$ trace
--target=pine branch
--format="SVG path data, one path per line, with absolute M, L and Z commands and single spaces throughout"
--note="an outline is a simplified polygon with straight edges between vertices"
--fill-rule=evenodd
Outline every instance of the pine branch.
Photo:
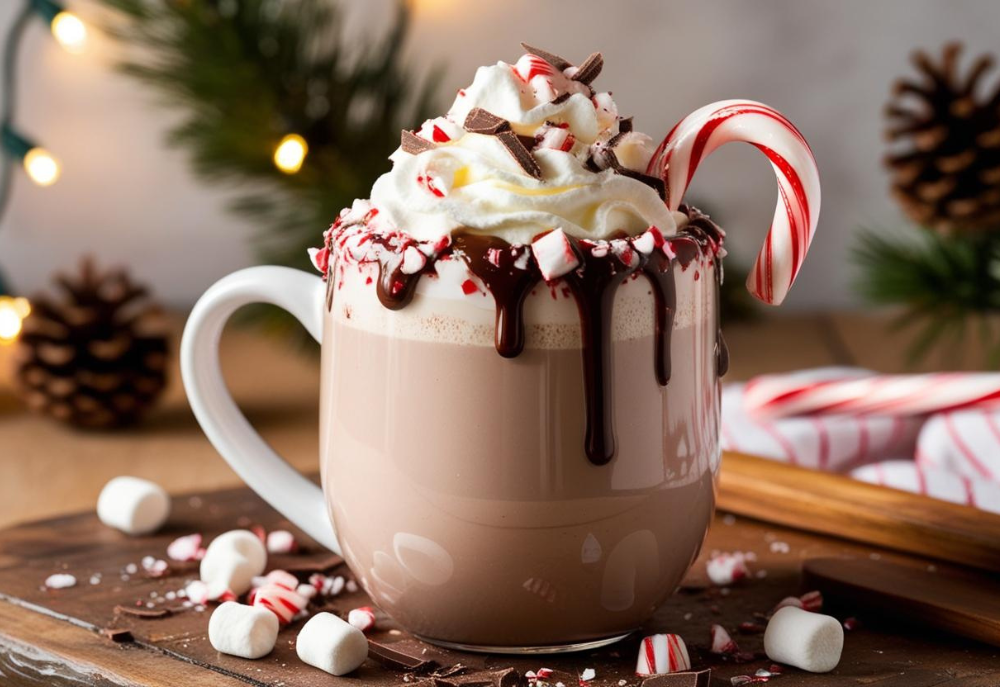
M 907 355 L 912 363 L 924 358 L 932 349 L 950 338 L 955 350 L 964 339 L 970 319 L 981 318 L 979 337 L 987 353 L 989 366 L 995 367 L 1000 358 L 1000 342 L 983 317 L 1000 311 L 1000 235 L 994 232 L 946 236 L 928 229 L 921 229 L 911 237 L 895 236 L 883 231 L 863 230 L 853 253 L 854 262 L 862 269 L 857 285 L 858 291 L 872 304 L 903 306 L 904 310 L 894 323 L 894 329 L 917 331 Z
M 389 167 L 386 158 L 398 146 L 400 129 L 433 116 L 441 72 L 438 67 L 417 75 L 404 62 L 402 53 L 410 19 L 406 4 L 400 0 L 392 26 L 381 38 L 358 34 L 345 37 L 339 8 L 328 0 L 243 0 L 225 3 L 218 0 L 101 0 L 118 11 L 119 20 L 108 32 L 135 48 L 138 56 L 120 65 L 122 72 L 150 86 L 164 106 L 184 113 L 181 121 L 168 132 L 168 144 L 188 150 L 196 176 L 206 181 L 240 188 L 230 207 L 253 227 L 260 261 L 308 268 L 306 248 L 319 243 L 321 234 L 341 210 L 357 198 L 366 197 L 375 179 Z M 280 139 L 292 131 L 305 137 L 310 150 L 299 173 L 287 175 L 275 168 L 271 156 Z

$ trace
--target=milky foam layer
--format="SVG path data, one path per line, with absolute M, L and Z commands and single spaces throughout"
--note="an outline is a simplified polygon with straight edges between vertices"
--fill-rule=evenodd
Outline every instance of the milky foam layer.
M 434 242 L 459 228 L 497 236 L 511 243 L 530 243 L 534 235 L 560 227 L 575 238 L 600 240 L 622 231 L 633 236 L 654 225 L 667 235 L 676 232 L 675 221 L 655 189 L 640 180 L 613 171 L 607 145 L 613 141 L 616 160 L 622 168 L 644 173 L 653 151 L 652 139 L 625 126 L 609 93 L 594 93 L 588 84 L 571 79 L 575 66 L 561 71 L 534 55 L 526 55 L 513 65 L 502 62 L 478 69 L 473 85 L 460 91 L 448 114 L 426 122 L 416 134 L 435 147 L 415 154 L 399 149 L 391 157 L 394 167 L 375 182 L 370 200 L 388 226 L 421 241 Z M 526 138 L 541 173 L 537 178 L 526 172 L 497 136 L 466 132 L 463 127 L 467 117 L 477 107 L 507 121 L 514 132 Z
M 353 265 L 341 273 L 334 287 L 332 308 L 327 316 L 333 323 L 402 339 L 487 347 L 494 347 L 496 309 L 493 297 L 482 286 L 472 293 L 465 293 L 461 285 L 474 277 L 460 261 L 437 262 L 442 269 L 437 278 L 423 278 L 413 299 L 403 310 L 389 310 L 380 305 L 375 290 L 378 268 L 372 264 Z M 524 308 L 527 348 L 550 349 L 579 349 L 581 345 L 580 320 L 576 301 L 559 281 L 550 286 L 541 282 L 527 298 Z M 702 257 L 685 268 L 675 264 L 677 307 L 674 323 L 674 330 L 699 326 L 716 328 L 716 264 Z M 654 303 L 649 282 L 639 275 L 621 285 L 616 295 L 612 323 L 612 340 L 630 340 L 652 336 L 654 332 Z

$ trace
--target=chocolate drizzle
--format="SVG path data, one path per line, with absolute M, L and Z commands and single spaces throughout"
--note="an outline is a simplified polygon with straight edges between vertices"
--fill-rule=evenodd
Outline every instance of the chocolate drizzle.
M 603 258 L 595 258 L 577 245 L 577 252 L 583 254 L 582 266 L 563 277 L 577 302 L 580 317 L 584 371 L 586 418 L 585 449 L 589 460 L 596 465 L 606 465 L 614 456 L 616 449 L 614 426 L 612 383 L 613 368 L 611 362 L 611 325 L 614 301 L 618 286 L 639 267 L 640 259 L 628 266 L 609 251 Z M 634 260 L 637 255 L 632 251 Z
M 516 358 L 523 350 L 525 338 L 523 308 L 525 299 L 541 278 L 529 248 L 523 245 L 511 245 L 502 239 L 486 235 L 458 234 L 453 237 L 453 249 L 466 263 L 472 273 L 482 280 L 494 298 L 496 310 L 495 346 L 498 353 L 505 358 Z
M 715 261 L 724 235 L 711 220 L 695 209 L 683 207 L 690 221 L 676 236 L 664 237 L 654 229 L 650 230 L 654 242 L 652 251 L 644 253 L 636 249 L 636 239 L 623 236 L 598 242 L 569 238 L 580 265 L 560 277 L 577 303 L 580 319 L 586 416 L 585 451 L 592 464 L 605 465 L 613 459 L 616 451 L 612 386 L 613 379 L 611 326 L 617 288 L 631 276 L 641 273 L 650 282 L 655 307 L 654 368 L 657 384 L 667 386 L 671 376 L 671 338 L 676 310 L 675 268 L 688 269 L 700 256 L 712 254 Z M 410 303 L 421 275 L 432 271 L 433 259 L 461 259 L 492 295 L 496 306 L 495 348 L 505 358 L 518 357 L 525 347 L 524 305 L 528 295 L 543 279 L 529 245 L 511 244 L 501 238 L 459 230 L 434 250 L 432 260 L 417 259 L 418 270 L 403 271 L 406 251 L 419 250 L 418 244 L 400 234 L 366 236 L 362 241 L 369 261 L 378 263 L 377 296 L 384 306 L 395 311 Z M 717 372 L 721 377 L 728 367 L 728 352 L 719 327 L 715 347 Z M 331 292 L 336 277 L 330 272 Z
M 671 364 L 670 345 L 676 307 L 676 287 L 673 272 L 673 261 L 660 251 L 655 251 L 643 264 L 642 271 L 651 284 L 655 306 L 655 316 L 654 365 L 657 382 L 662 386 L 667 386 L 671 376 Z

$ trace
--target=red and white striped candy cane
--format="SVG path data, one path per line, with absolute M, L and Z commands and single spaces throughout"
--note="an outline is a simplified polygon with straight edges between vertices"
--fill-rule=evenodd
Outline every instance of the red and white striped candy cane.
M 1000 373 L 934 373 L 914 375 L 872 375 L 849 379 L 833 379 L 805 382 L 790 376 L 764 376 L 752 380 L 745 389 L 744 405 L 754 416 L 771 418 L 826 413 L 860 415 L 913 416 L 972 407 L 983 409 L 1000 407 Z
M 777 305 L 782 302 L 798 273 L 814 234 L 820 210 L 820 185 L 817 167 L 811 150 L 799 131 L 780 113 L 766 105 L 754 101 L 730 100 L 713 103 L 701 108 L 681 120 L 668 134 L 652 157 L 647 173 L 662 178 L 666 185 L 668 207 L 677 210 L 700 162 L 721 145 L 735 141 L 749 143 L 762 152 L 770 161 L 777 177 L 779 193 L 775 215 L 765 241 L 747 281 L 747 287 L 754 296 L 766 303 Z
M 675 634 L 656 634 L 644 638 L 640 645 L 636 669 L 636 675 L 651 675 L 690 670 L 691 664 L 686 646 L 682 638 Z

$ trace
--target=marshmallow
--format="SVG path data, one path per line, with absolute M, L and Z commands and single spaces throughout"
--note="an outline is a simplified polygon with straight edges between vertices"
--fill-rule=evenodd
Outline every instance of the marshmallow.
M 541 273 L 544 279 L 550 281 L 566 274 L 577 268 L 580 263 L 579 258 L 564 231 L 559 227 L 532 242 L 531 247 Z
M 63 589 L 72 587 L 76 585 L 77 581 L 76 577 L 70 574 L 58 573 L 49 576 L 45 581 L 45 587 L 52 589 Z
M 350 611 L 348 615 L 348 623 L 364 632 L 375 626 L 375 617 L 373 609 L 369 606 L 363 606 Z
M 295 537 L 292 533 L 285 530 L 276 530 L 267 534 L 266 539 L 266 548 L 268 553 L 285 554 L 296 553 L 298 550 L 298 543 Z
M 839 662 L 844 642 L 844 631 L 840 623 L 833 617 L 807 611 L 793 607 L 786 607 L 778 610 L 768 623 L 764 638 L 764 647 L 767 655 L 771 660 L 796 667 L 811 672 L 827 672 L 833 670 Z
M 743 553 L 737 552 L 735 553 L 722 553 L 712 557 L 707 563 L 707 574 L 713 584 L 721 586 L 732 584 L 748 576 L 749 572 L 746 563 L 746 558 Z
M 727 631 L 722 626 L 717 624 L 713 624 L 710 629 L 711 639 L 711 645 L 710 652 L 716 654 L 734 654 L 739 652 L 738 646 Z
M 366 660 L 368 653 L 368 643 L 363 633 L 355 627 L 332 614 L 323 612 L 316 615 L 306 622 L 296 638 L 296 653 L 301 661 L 336 676 L 344 675 L 355 670 Z
M 636 675 L 650 675 L 684 671 L 689 670 L 691 665 L 686 645 L 680 636 L 672 634 L 657 634 L 643 638 L 640 645 L 636 669 Z
M 196 533 L 177 538 L 167 546 L 167 556 L 173 560 L 184 562 L 199 560 L 204 556 L 205 550 L 202 546 L 203 539 L 201 534 Z
M 276 617 L 268 611 L 229 601 L 222 604 L 213 612 L 209 622 L 209 640 L 214 649 L 222 653 L 249 659 L 261 658 L 272 651 L 276 643 L 279 625 Z
M 266 566 L 267 554 L 263 543 L 255 534 L 247 530 L 233 530 L 216 537 L 209 545 L 201 562 L 200 571 L 201 580 L 208 585 L 210 596 L 217 597 L 227 590 L 240 595 L 250 590 L 253 578 L 261 574 Z
M 170 512 L 170 500 L 166 492 L 158 485 L 147 480 L 126 476 L 120 476 L 109 481 L 101 491 L 97 505 L 97 514 L 102 523 L 131 535 L 147 534 L 156 531 L 166 522 Z
M 254 607 L 264 608 L 272 612 L 282 625 L 287 624 L 300 612 L 305 609 L 308 604 L 308 599 L 297 593 L 294 588 L 288 588 L 276 583 L 268 583 L 255 590 L 252 603 Z

